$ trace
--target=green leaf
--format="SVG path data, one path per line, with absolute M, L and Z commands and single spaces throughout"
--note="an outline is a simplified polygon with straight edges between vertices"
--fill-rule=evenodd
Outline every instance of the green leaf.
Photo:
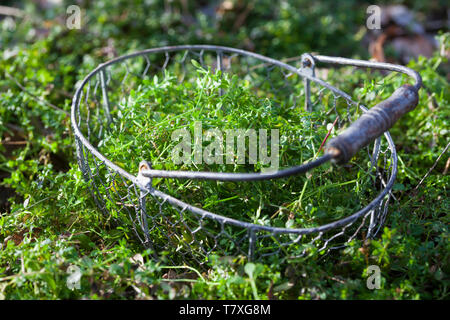
M 245 271 L 250 278 L 253 278 L 254 272 L 256 268 L 255 264 L 250 262 L 246 264 L 244 268 Z

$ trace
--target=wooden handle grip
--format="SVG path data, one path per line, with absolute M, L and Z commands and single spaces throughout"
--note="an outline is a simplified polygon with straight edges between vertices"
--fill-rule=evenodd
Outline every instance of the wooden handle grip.
M 343 132 L 336 137 L 330 140 L 325 149 L 327 152 L 333 155 L 334 161 L 340 164 L 348 162 L 360 149 L 372 142 L 392 127 L 399 118 L 416 107 L 418 103 L 418 92 L 417 88 L 407 84 L 399 88 L 387 99 L 381 102 L 369 110 L 353 123 Z

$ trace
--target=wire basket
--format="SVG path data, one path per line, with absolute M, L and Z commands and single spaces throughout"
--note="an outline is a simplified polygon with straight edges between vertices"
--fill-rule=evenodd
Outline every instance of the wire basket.
M 145 50 L 114 59 L 95 68 L 78 86 L 72 103 L 71 118 L 76 141 L 78 164 L 100 210 L 117 220 L 122 226 L 131 227 L 144 246 L 150 249 L 155 258 L 164 259 L 172 263 L 193 261 L 204 264 L 210 255 L 246 256 L 252 260 L 281 256 L 291 258 L 302 257 L 342 247 L 359 235 L 364 239 L 374 238 L 385 222 L 392 189 L 397 173 L 397 156 L 394 143 L 388 130 L 403 114 L 416 107 L 421 80 L 417 73 L 405 67 L 390 64 L 305 54 L 291 64 L 239 49 L 207 45 L 186 45 Z M 164 170 L 153 170 L 149 154 L 129 154 L 130 166 L 103 152 L 102 147 L 105 134 L 114 134 L 113 124 L 123 116 L 127 97 L 144 82 L 171 71 L 180 83 L 198 76 L 192 60 L 202 67 L 236 76 L 247 81 L 255 92 L 290 102 L 288 107 L 308 112 L 317 112 L 325 118 L 313 126 L 327 125 L 326 117 L 334 118 L 335 127 L 340 133 L 328 141 L 323 155 L 305 163 L 273 172 L 258 173 Z M 153 183 L 155 179 L 205 181 L 232 183 L 235 187 L 249 183 L 269 183 L 275 179 L 296 179 L 300 173 L 314 176 L 313 168 L 326 166 L 328 162 L 335 162 L 334 171 L 346 170 L 346 164 L 352 159 L 353 163 L 368 164 L 364 170 L 370 175 L 370 190 L 356 191 L 354 195 L 370 194 L 371 200 L 350 212 L 344 208 L 330 208 L 341 211 L 340 215 L 324 216 L 313 224 L 289 224 L 292 214 L 286 214 L 281 204 L 275 214 L 286 215 L 286 224 L 271 224 L 270 219 L 259 219 L 243 214 L 237 218 L 213 212 L 172 195 Z M 316 77 L 316 63 L 343 65 L 387 70 L 407 74 L 415 80 L 415 85 L 402 85 L 391 97 L 368 110 L 343 91 Z M 335 193 L 340 191 L 331 183 Z M 224 94 L 220 88 L 218 94 Z

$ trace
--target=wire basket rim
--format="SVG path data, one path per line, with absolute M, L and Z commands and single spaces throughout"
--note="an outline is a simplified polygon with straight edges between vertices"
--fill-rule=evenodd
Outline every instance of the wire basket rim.
M 292 65 L 253 52 L 229 47 L 209 45 L 181 45 L 179 46 L 168 46 L 143 50 L 120 56 L 99 65 L 84 78 L 77 88 L 72 101 L 71 112 L 71 123 L 77 143 L 81 143 L 91 153 L 112 170 L 129 180 L 140 189 L 169 203 L 201 216 L 225 223 L 245 228 L 254 231 L 266 231 L 278 234 L 295 234 L 300 235 L 324 232 L 351 223 L 367 213 L 383 200 L 391 191 L 397 175 L 397 155 L 395 145 L 389 131 L 383 132 L 392 155 L 391 174 L 384 187 L 372 201 L 359 211 L 345 217 L 317 227 L 301 228 L 271 227 L 226 217 L 189 204 L 152 187 L 142 182 L 137 175 L 132 174 L 110 160 L 95 148 L 83 134 L 80 129 L 77 122 L 77 112 L 79 108 L 84 87 L 92 77 L 105 68 L 128 59 L 155 53 L 163 53 L 185 50 L 206 50 L 220 52 L 230 52 L 251 57 L 278 66 L 325 87 L 342 97 L 352 104 L 358 106 L 364 113 L 369 109 L 353 101 L 349 95 L 326 82 L 314 76 L 306 74 Z M 372 67 L 380 69 L 386 69 L 407 74 L 416 79 L 416 85 L 420 85 L 415 75 L 415 71 L 405 67 L 384 63 L 379 63 L 350 59 L 322 56 L 312 56 L 320 62 L 352 65 L 360 67 Z

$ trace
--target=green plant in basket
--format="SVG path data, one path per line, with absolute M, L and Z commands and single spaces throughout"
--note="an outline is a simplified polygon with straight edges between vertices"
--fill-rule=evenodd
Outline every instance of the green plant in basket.
M 338 131 L 333 126 L 336 115 L 323 112 L 305 112 L 301 106 L 295 106 L 285 97 L 265 98 L 263 88 L 254 88 L 250 82 L 227 73 L 203 68 L 193 61 L 198 76 L 180 82 L 176 74 L 170 70 L 146 80 L 128 95 L 113 112 L 114 120 L 99 146 L 102 153 L 131 172 L 137 172 L 141 158 L 150 161 L 153 169 L 223 172 L 259 172 L 264 170 L 285 168 L 313 160 L 321 153 L 320 146 Z M 354 212 L 368 203 L 372 194 L 369 190 L 374 178 L 364 162 L 358 161 L 337 172 L 331 164 L 316 169 L 310 174 L 271 181 L 249 182 L 229 182 L 154 178 L 152 186 L 186 202 L 227 217 L 263 225 L 292 228 L 317 226 L 325 221 L 332 221 Z M 252 146 L 249 132 L 253 132 L 258 149 L 265 141 L 265 163 L 260 150 L 251 156 Z M 238 131 L 244 135 L 245 159 L 239 158 L 238 141 L 243 136 L 228 137 Z M 233 150 L 225 144 L 233 142 Z

